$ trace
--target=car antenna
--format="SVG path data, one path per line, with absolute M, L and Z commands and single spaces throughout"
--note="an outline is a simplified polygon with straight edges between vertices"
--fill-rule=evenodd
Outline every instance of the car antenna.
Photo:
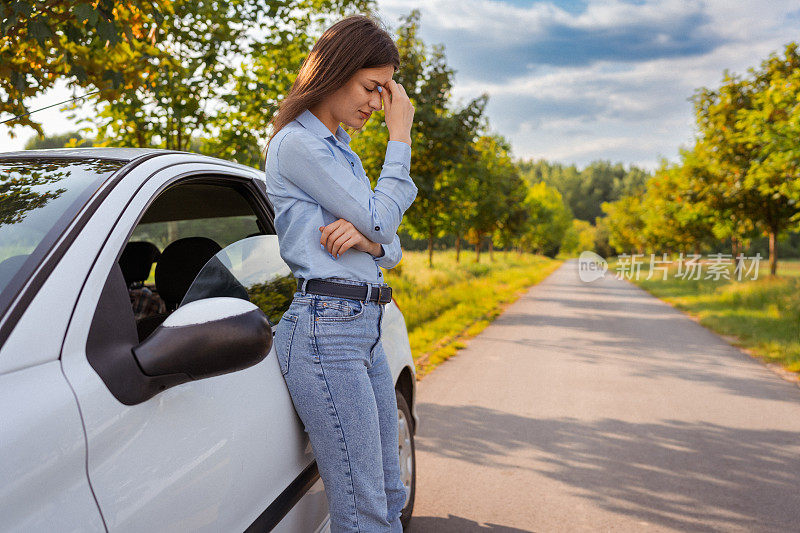
M 11 121 L 24 117 L 36 112 L 67 103 L 90 96 L 98 93 L 102 90 L 98 90 L 74 98 L 57 103 L 19 115 L 3 121 L 0 124 L 4 124 Z

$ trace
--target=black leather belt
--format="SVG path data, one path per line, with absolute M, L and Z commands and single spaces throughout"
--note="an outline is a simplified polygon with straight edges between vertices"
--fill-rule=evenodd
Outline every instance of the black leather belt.
M 344 283 L 339 283 L 316 278 L 310 279 L 306 285 L 306 292 L 322 295 L 360 300 L 365 301 L 368 287 L 365 285 L 356 285 Z M 392 288 L 389 286 L 373 286 L 369 300 L 383 304 L 391 302 L 392 297 Z M 305 278 L 297 278 L 297 290 L 302 290 L 302 285 Z

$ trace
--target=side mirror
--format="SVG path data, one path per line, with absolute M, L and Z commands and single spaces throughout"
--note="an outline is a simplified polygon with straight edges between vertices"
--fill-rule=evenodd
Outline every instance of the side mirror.
M 206 378 L 236 371 L 255 365 L 266 357 L 272 346 L 272 330 L 266 315 L 254 304 L 242 299 L 227 297 L 213 297 L 191 302 L 177 309 L 142 343 L 132 348 L 133 354 L 142 370 L 147 376 L 185 375 L 188 379 L 178 380 L 182 382 Z

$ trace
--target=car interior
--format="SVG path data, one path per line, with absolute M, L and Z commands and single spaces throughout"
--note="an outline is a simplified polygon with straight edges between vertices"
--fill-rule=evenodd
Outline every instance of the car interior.
M 242 185 L 200 180 L 173 185 L 159 195 L 144 213 L 124 248 L 118 262 L 128 288 L 139 340 L 144 340 L 178 307 L 203 266 L 221 250 L 232 243 L 248 237 L 273 233 L 257 215 L 252 192 Z

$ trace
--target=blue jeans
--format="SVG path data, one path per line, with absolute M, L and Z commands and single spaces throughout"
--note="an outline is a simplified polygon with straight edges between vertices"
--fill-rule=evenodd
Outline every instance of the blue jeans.
M 298 291 L 277 326 L 274 342 L 278 360 L 295 408 L 308 433 L 328 501 L 332 532 L 383 532 L 402 533 L 400 515 L 406 499 L 406 491 L 400 477 L 397 406 L 393 381 L 380 338 L 384 304 L 319 295 Z

